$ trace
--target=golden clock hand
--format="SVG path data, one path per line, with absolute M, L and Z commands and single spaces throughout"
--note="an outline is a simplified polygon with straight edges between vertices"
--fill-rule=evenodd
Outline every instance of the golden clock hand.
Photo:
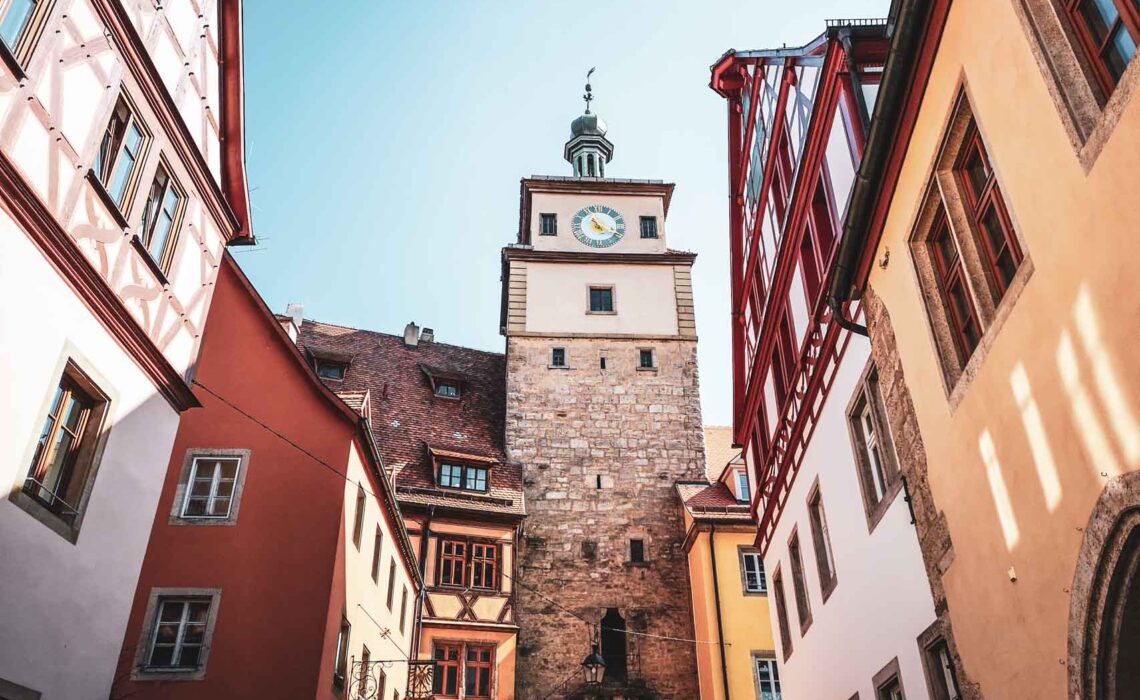
M 595 232 L 602 233 L 607 232 L 611 232 L 614 230 L 610 227 L 606 226 L 596 219 L 598 218 L 592 216 L 590 219 L 591 223 L 591 226 Z

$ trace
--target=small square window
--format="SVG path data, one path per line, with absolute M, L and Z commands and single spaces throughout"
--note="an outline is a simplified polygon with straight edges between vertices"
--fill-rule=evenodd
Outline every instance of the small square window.
M 347 363 L 325 358 L 316 357 L 314 360 L 314 368 L 318 376 L 324 379 L 339 381 L 344 379 L 347 368 Z
M 639 349 L 639 369 L 655 369 L 656 367 L 654 353 L 653 349 Z
M 654 216 L 642 216 L 640 219 L 640 237 L 643 239 L 654 239 L 658 238 L 657 218 Z
M 589 309 L 590 313 L 614 313 L 614 302 L 613 287 L 593 286 L 589 288 Z
M 460 389 L 458 384 L 454 382 L 439 381 L 436 385 L 435 395 L 446 398 L 460 398 Z
M 760 553 L 756 551 L 741 551 L 741 569 L 744 589 L 745 593 L 767 593 L 767 587 L 762 559 Z
M 221 589 L 191 588 L 157 588 L 151 590 L 138 643 L 135 648 L 135 662 L 130 675 L 133 680 L 198 680 L 204 677 L 221 595 Z
M 645 563 L 645 552 L 644 541 L 640 539 L 630 539 L 630 563 Z
M 746 472 L 741 471 L 736 471 L 735 476 L 737 491 L 736 495 L 739 502 L 746 503 L 750 503 L 750 486 Z
M 225 519 L 229 518 L 240 469 L 241 457 L 197 457 L 193 461 L 181 510 L 181 518 Z
M 540 223 L 541 227 L 540 231 L 540 235 L 549 236 L 557 235 L 557 216 L 553 213 L 542 213 L 540 216 Z
M 565 348 L 553 348 L 551 358 L 551 367 L 566 367 L 566 353 Z

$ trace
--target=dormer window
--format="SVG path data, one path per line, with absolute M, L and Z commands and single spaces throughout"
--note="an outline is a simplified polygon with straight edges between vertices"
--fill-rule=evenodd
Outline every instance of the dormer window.
M 483 492 L 488 490 L 488 471 L 486 467 L 461 464 L 440 463 L 439 485 L 444 488 Z
M 348 364 L 347 362 L 326 358 L 314 357 L 314 368 L 318 376 L 324 379 L 339 381 L 344 379 Z
M 750 488 L 748 478 L 746 473 L 742 471 L 735 472 L 736 488 L 736 496 L 738 501 L 746 503 L 750 502 Z
M 447 381 L 440 381 L 436 383 L 435 395 L 446 398 L 454 398 L 456 399 L 460 397 L 460 389 L 458 383 Z
M 418 366 L 428 379 L 433 394 L 438 397 L 450 399 L 459 399 L 462 394 L 462 386 L 464 382 L 464 376 L 449 369 L 422 364 Z

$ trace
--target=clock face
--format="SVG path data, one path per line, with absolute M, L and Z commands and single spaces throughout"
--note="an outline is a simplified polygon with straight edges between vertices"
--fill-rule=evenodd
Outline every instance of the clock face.
M 613 208 L 602 205 L 590 205 L 577 212 L 572 219 L 571 226 L 574 236 L 582 243 L 588 246 L 598 248 L 610 247 L 620 241 L 625 233 L 625 221 L 621 214 Z

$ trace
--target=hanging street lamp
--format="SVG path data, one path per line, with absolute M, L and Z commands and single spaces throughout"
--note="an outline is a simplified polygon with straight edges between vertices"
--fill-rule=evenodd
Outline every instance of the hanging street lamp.
M 599 685 L 602 680 L 606 664 L 598 650 L 598 646 L 594 644 L 591 653 L 585 657 L 581 664 L 583 671 L 586 685 Z

